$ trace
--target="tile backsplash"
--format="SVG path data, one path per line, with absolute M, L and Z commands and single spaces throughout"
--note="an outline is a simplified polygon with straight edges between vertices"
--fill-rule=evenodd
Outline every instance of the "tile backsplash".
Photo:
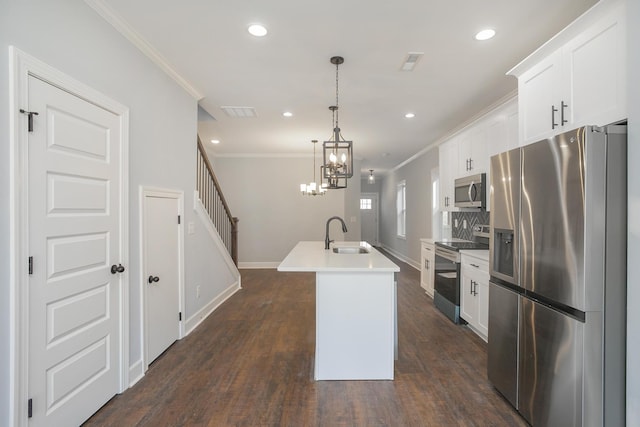
M 489 224 L 490 217 L 490 213 L 483 210 L 484 211 L 475 211 L 453 212 L 451 214 L 451 225 L 452 237 L 468 240 L 473 240 L 473 227 L 478 224 L 487 225 Z M 466 220 L 466 229 L 464 226 Z

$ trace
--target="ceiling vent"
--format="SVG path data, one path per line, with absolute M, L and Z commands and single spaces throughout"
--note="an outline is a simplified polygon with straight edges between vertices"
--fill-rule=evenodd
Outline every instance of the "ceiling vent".
M 225 106 L 220 107 L 227 116 L 234 118 L 253 118 L 257 117 L 256 110 L 252 107 Z
M 406 56 L 404 61 L 400 69 L 402 71 L 413 71 L 413 70 L 419 61 L 420 59 L 424 54 L 423 52 L 409 52 Z

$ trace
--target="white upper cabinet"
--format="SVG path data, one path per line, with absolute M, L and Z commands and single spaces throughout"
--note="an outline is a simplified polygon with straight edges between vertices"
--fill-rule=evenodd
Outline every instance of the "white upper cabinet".
M 626 46 L 624 1 L 610 5 L 600 5 L 590 10 L 529 58 L 508 73 L 518 77 L 520 128 L 520 139 L 523 145 L 585 125 L 604 125 L 627 118 L 626 99 Z
M 462 135 L 458 141 L 458 177 L 462 177 L 487 172 L 488 164 L 488 155 L 487 142 L 486 127 L 485 123 L 478 123 L 478 125 L 473 127 Z
M 439 146 L 439 170 L 440 192 L 440 206 L 441 210 L 446 211 L 454 210 L 454 181 L 457 177 L 458 161 L 458 142 L 456 139 L 452 139 Z
M 627 118 L 626 103 L 626 21 L 622 5 L 565 46 L 563 53 L 566 84 L 563 88 L 563 98 L 568 100 L 568 119 L 573 128 L 584 125 L 604 125 Z
M 487 147 L 488 151 L 487 156 L 487 172 L 489 172 L 490 158 L 494 155 L 519 147 L 518 120 L 518 107 L 517 100 L 515 99 L 505 104 L 487 123 L 487 129 L 486 133 L 488 142 Z
M 487 201 L 489 196 L 490 168 L 490 156 L 494 155 L 518 146 L 518 120 L 517 99 L 514 98 L 502 104 L 468 126 L 458 134 L 444 142 L 439 147 L 440 199 L 440 208 L 444 211 L 455 211 L 460 209 L 454 207 L 454 182 L 456 178 L 483 173 L 487 173 Z
M 536 141 L 551 135 L 559 125 L 560 115 L 560 109 L 561 67 L 561 51 L 558 50 L 525 73 L 518 80 L 518 88 L 520 103 L 520 113 L 521 129 L 523 133 L 521 137 L 523 141 Z

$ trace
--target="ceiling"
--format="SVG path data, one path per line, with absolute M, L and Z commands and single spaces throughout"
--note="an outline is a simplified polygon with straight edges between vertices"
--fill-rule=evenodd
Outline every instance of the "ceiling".
M 335 104 L 336 88 L 335 66 L 330 63 L 331 56 L 342 55 L 346 60 L 339 68 L 339 122 L 344 139 L 354 140 L 354 157 L 361 159 L 361 169 L 389 170 L 423 150 L 496 102 L 516 92 L 517 80 L 505 73 L 596 2 L 592 0 L 358 0 L 329 0 L 309 2 L 298 0 L 195 0 L 180 2 L 173 0 L 86 0 L 93 8 L 107 11 L 112 23 L 171 73 L 199 99 L 199 134 L 213 156 L 311 156 L 313 139 L 325 141 L 332 136 L 332 117 L 328 107 Z M 254 107 L 257 118 L 231 118 L 221 110 L 221 106 Z M 412 72 L 399 70 L 409 52 L 424 52 Z M 475 33 L 487 26 L 496 30 L 495 38 L 482 42 L 474 40 Z M 260 39 L 247 33 L 247 26 L 261 22 L 269 33 Z M 404 118 L 406 112 L 415 112 L 415 119 Z M 282 117 L 285 111 L 293 112 L 293 117 Z M 219 145 L 210 144 L 211 139 L 220 139 Z

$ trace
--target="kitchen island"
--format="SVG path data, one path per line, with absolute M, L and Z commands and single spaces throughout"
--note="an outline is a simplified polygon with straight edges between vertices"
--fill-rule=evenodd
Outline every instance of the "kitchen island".
M 278 267 L 278 271 L 316 272 L 316 323 L 315 380 L 392 380 L 394 376 L 394 363 L 397 341 L 395 273 L 400 271 L 399 267 L 366 242 L 337 242 L 328 250 L 324 250 L 324 241 L 304 241 L 297 244 Z M 336 254 L 335 249 L 344 252 Z M 367 253 L 351 253 L 365 251 Z

